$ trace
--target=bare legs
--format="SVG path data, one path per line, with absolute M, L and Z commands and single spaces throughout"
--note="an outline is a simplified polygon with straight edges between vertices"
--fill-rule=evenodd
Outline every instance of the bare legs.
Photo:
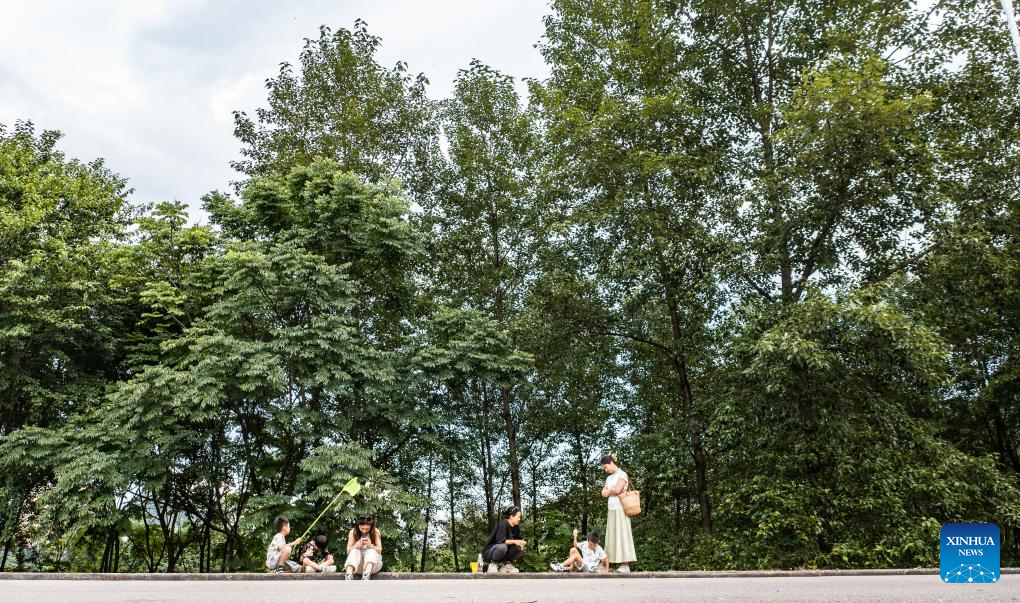
M 372 571 L 374 568 L 374 564 L 370 562 L 366 562 L 364 565 L 364 572 L 373 573 Z M 353 565 L 347 565 L 344 572 L 352 574 L 356 572 L 357 568 Z
M 576 547 L 572 547 L 568 558 L 560 564 L 564 570 L 572 573 L 576 567 L 580 567 L 583 563 L 583 558 L 580 552 Z

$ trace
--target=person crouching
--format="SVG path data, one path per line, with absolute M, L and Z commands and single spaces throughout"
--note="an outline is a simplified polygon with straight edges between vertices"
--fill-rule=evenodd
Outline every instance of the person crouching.
M 488 573 L 519 573 L 518 569 L 514 566 L 514 562 L 522 557 L 526 543 L 521 537 L 519 526 L 522 518 L 521 512 L 518 507 L 512 505 L 505 508 L 501 513 L 502 517 L 491 533 L 483 551 L 483 560 L 489 563 Z M 497 566 L 502 563 L 502 567 Z

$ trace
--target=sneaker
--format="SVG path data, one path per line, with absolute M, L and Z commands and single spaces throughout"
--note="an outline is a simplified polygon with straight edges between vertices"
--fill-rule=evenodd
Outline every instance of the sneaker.
M 353 579 L 353 575 L 349 572 L 345 572 L 345 580 L 348 581 L 352 581 Z
M 283 567 L 279 566 L 277 566 L 277 567 L 271 570 L 270 571 L 271 574 L 281 574 L 286 572 L 286 571 Z
M 371 576 L 371 572 L 366 570 L 363 573 L 361 580 L 366 581 L 370 580 Z
M 486 573 L 491 574 L 495 574 L 500 573 L 499 570 L 497 563 L 491 562 L 488 564 L 488 568 Z
M 630 571 L 629 564 L 624 563 L 618 566 L 617 571 L 619 573 L 630 573 Z
M 557 572 L 563 572 L 564 570 L 561 563 L 550 563 L 550 567 L 552 571 Z
M 502 574 L 512 574 L 519 573 L 519 570 L 511 563 L 506 563 L 500 568 L 499 573 Z

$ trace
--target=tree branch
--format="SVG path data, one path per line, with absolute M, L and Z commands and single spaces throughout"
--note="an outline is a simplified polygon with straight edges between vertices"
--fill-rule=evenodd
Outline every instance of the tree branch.
M 628 333 L 623 331 L 618 331 L 608 327 L 604 327 L 603 330 L 605 334 L 617 337 L 620 337 L 643 343 L 666 353 L 669 357 L 673 358 L 673 352 L 670 347 L 639 334 Z
M 896 274 L 910 267 L 943 245 L 943 241 L 937 241 L 916 254 L 907 258 L 899 263 L 871 278 L 866 280 L 864 284 L 865 288 L 876 285 Z

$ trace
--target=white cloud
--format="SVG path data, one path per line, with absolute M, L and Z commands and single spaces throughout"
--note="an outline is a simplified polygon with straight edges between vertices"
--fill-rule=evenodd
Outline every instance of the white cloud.
M 435 1 L 388 0 L 369 4 L 316 0 L 295 3 L 189 0 L 77 2 L 39 1 L 6 4 L 0 26 L 0 123 L 11 125 L 17 119 L 32 119 L 39 128 L 64 131 L 63 150 L 83 160 L 104 157 L 111 169 L 128 178 L 137 202 L 177 199 L 189 203 L 197 219 L 199 196 L 215 188 L 224 189 L 236 176 L 228 166 L 239 146 L 233 137 L 232 110 L 252 110 L 265 102 L 264 80 L 277 72 L 279 63 L 296 60 L 303 38 L 316 36 L 320 25 L 351 28 L 356 17 L 367 21 L 370 32 L 384 40 L 378 58 L 386 66 L 403 59 L 413 72 L 423 71 L 431 81 L 430 93 L 437 98 L 449 95 L 456 72 L 475 57 L 515 77 L 543 77 L 548 73 L 534 45 L 542 35 L 541 17 L 547 10 L 545 0 Z

